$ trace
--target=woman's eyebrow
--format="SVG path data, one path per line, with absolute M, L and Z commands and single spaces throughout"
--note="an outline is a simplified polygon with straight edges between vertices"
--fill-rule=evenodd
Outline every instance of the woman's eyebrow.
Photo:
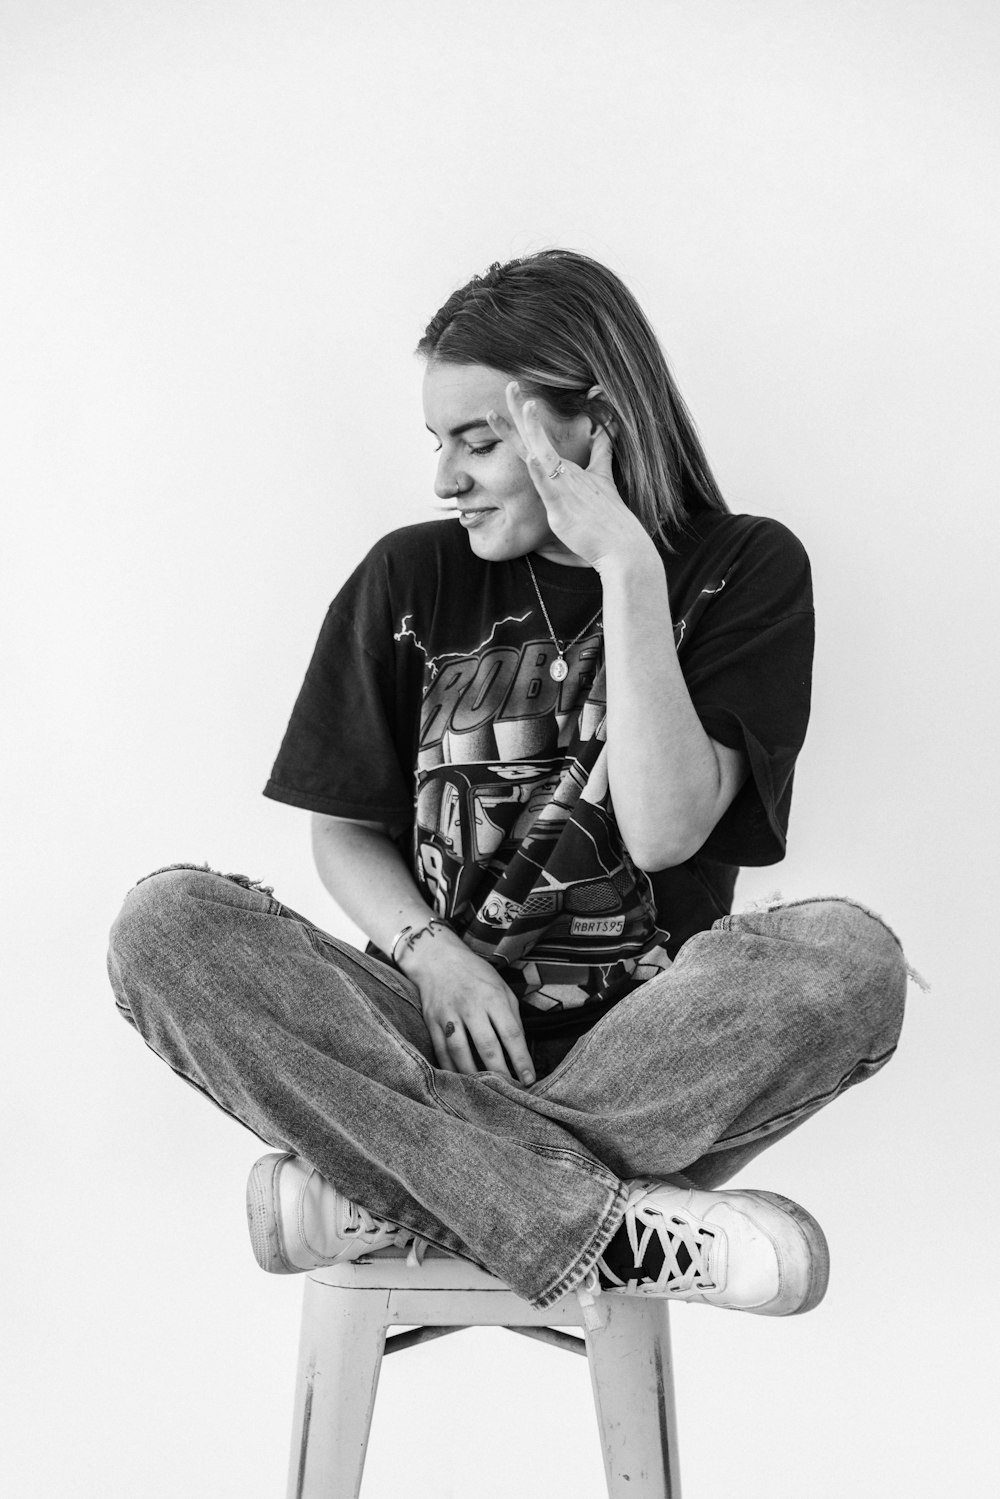
M 453 438 L 460 436 L 470 430 L 482 427 L 489 427 L 489 423 L 485 417 L 465 422 L 451 429 L 448 435 Z M 433 435 L 437 436 L 433 429 L 425 424 L 427 430 Z

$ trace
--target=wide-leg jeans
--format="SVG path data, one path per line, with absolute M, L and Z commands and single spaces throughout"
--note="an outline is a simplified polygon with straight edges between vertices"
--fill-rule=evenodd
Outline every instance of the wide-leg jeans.
M 437 1067 L 415 987 L 401 972 L 330 936 L 245 877 L 176 865 L 145 878 L 130 892 L 112 930 L 109 970 L 119 1008 L 161 1059 L 273 1147 L 300 1155 L 356 1203 L 440 1247 L 474 1260 L 542 1310 L 581 1283 L 622 1221 L 630 1179 L 683 1176 L 699 1187 L 718 1186 L 761 1151 L 849 1087 L 879 1071 L 897 1047 L 908 973 L 898 940 L 878 916 L 850 900 L 813 898 L 727 916 L 683 945 L 672 967 L 618 1003 L 558 1059 L 537 1057 L 538 1081 L 526 1088 L 494 1073 L 457 1074 Z

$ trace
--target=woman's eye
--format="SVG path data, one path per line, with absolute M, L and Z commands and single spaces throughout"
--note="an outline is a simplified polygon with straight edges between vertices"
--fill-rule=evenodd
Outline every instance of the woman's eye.
M 470 454 L 477 456 L 483 456 L 488 454 L 499 445 L 499 439 L 496 439 L 479 446 L 475 446 L 470 444 L 466 444 L 467 449 Z M 442 444 L 439 444 L 434 447 L 433 452 L 439 454 L 442 450 Z

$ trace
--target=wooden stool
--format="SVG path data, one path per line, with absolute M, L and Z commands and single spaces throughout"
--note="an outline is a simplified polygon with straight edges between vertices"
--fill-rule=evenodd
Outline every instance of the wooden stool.
M 680 1491 L 667 1303 L 662 1299 L 599 1295 L 589 1320 L 601 1325 L 587 1327 L 578 1297 L 573 1293 L 541 1313 L 503 1284 L 468 1261 L 431 1251 L 419 1267 L 387 1252 L 353 1263 L 312 1271 L 306 1278 L 287 1499 L 358 1499 L 382 1355 L 472 1326 L 498 1326 L 588 1357 L 610 1499 L 679 1499 Z M 404 1325 L 412 1330 L 386 1336 L 392 1325 Z M 583 1327 L 583 1337 L 562 1329 Z

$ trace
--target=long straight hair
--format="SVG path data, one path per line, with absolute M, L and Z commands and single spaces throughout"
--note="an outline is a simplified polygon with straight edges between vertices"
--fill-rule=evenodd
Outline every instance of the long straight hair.
M 517 379 L 528 394 L 542 398 L 564 420 L 586 413 L 613 432 L 613 473 L 619 492 L 649 533 L 670 548 L 670 538 L 696 509 L 728 512 L 687 409 L 674 382 L 658 340 L 635 298 L 615 274 L 590 257 L 569 250 L 551 249 L 503 263 L 497 262 L 453 293 L 428 324 L 415 352 L 424 358 L 444 363 L 486 365 Z

